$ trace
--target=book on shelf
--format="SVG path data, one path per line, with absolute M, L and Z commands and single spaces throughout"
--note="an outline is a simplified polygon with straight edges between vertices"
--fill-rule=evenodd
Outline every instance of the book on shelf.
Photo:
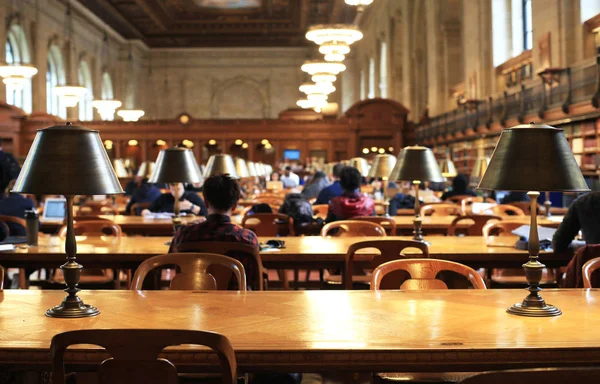
M 579 137 L 580 138 L 573 138 L 572 143 L 572 151 L 575 153 L 582 153 L 583 151 L 584 146 L 584 142 L 583 138 Z

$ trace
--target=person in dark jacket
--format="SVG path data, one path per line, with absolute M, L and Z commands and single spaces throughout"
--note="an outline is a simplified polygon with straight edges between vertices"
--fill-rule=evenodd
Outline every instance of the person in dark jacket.
M 588 245 L 593 244 L 600 244 L 600 192 L 591 192 L 578 198 L 572 203 L 553 237 L 552 247 L 555 252 L 566 251 L 580 229 L 583 235 L 583 238 Z
M 328 204 L 332 198 L 337 197 L 341 195 L 343 191 L 339 181 L 342 170 L 345 168 L 345 165 L 341 164 L 337 164 L 333 167 L 332 174 L 333 183 L 327 187 L 322 190 L 318 195 L 317 199 L 314 204 L 316 205 L 321 204 Z
M 161 196 L 160 190 L 153 185 L 148 183 L 148 179 L 143 179 L 140 186 L 133 192 L 129 202 L 126 207 L 126 212 L 129 213 L 132 206 L 137 203 L 152 203 Z M 134 213 L 138 216 L 141 212 L 141 209 L 139 209 Z
M 374 215 L 374 209 L 375 205 L 373 199 L 360 193 L 361 174 L 355 167 L 344 167 L 341 172 L 340 177 L 340 184 L 343 191 L 342 195 L 334 198 L 330 202 L 328 215 L 326 220 L 328 223 L 333 221 L 350 219 L 353 217 Z
M 313 176 L 310 181 L 306 184 L 301 194 L 305 199 L 317 198 L 321 191 L 325 188 L 329 186 L 329 182 L 324 172 L 317 171 Z
M 526 192 L 519 192 L 511 191 L 505 196 L 501 199 L 500 203 L 503 204 L 509 204 L 515 202 L 528 202 L 531 200 L 530 199 Z
M 389 199 L 389 203 L 388 210 L 389 215 L 393 216 L 397 215 L 397 209 L 410 209 L 414 208 L 415 200 L 413 196 L 406 194 L 401 193 L 399 188 L 397 184 L 393 182 L 389 182 L 387 188 L 386 194 Z
M 14 185 L 15 180 L 11 180 L 7 186 L 5 191 L 0 200 L 0 215 L 16 217 L 21 218 L 25 218 L 25 211 L 35 210 L 35 203 L 29 198 L 25 197 L 20 194 L 10 192 Z M 20 225 L 15 223 L 7 223 L 11 236 L 26 236 L 26 229 Z
M 143 211 L 141 215 L 146 215 L 152 212 L 168 212 L 172 213 L 174 210 L 175 195 L 179 200 L 180 213 L 193 214 L 203 216 L 207 216 L 207 210 L 203 201 L 198 194 L 191 192 L 186 192 L 182 183 L 169 184 L 170 193 L 166 193 L 159 196 L 148 209 Z
M 452 188 L 446 192 L 442 195 L 441 200 L 446 200 L 452 197 L 462 195 L 472 196 L 476 196 L 476 193 L 472 189 L 468 189 L 469 180 L 467 176 L 463 174 L 459 174 L 452 180 Z

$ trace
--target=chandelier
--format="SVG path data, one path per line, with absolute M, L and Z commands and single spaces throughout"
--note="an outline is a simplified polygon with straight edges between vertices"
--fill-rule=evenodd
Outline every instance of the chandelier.
M 31 65 L 21 64 L 8 64 L 0 66 L 0 75 L 3 79 L 4 84 L 12 86 L 14 89 L 19 90 L 23 89 L 26 80 L 31 79 L 39 71 L 35 67 Z
M 111 120 L 114 118 L 115 110 L 122 105 L 121 101 L 115 100 L 93 100 L 91 104 L 93 108 L 96 108 L 101 117 L 105 121 Z
M 339 42 L 328 42 L 322 44 L 319 48 L 319 52 L 325 55 L 324 59 L 329 62 L 336 62 L 334 61 L 340 62 L 344 60 L 346 55 L 350 52 L 350 48 L 347 43 Z
M 353 25 L 341 24 L 335 24 L 331 25 L 317 25 L 311 26 L 306 34 L 307 39 L 314 42 L 319 46 L 328 42 L 341 42 L 350 45 L 355 42 L 362 39 L 363 35 L 357 27 Z
M 327 95 L 331 93 L 335 92 L 336 88 L 329 82 L 318 82 L 314 83 L 303 83 L 299 88 L 300 91 L 306 94 L 313 94 L 318 93 Z
M 316 74 L 312 75 L 311 80 L 316 83 L 326 83 L 324 82 L 332 83 L 336 81 L 336 75 L 329 73 L 314 73 Z
M 345 2 L 347 5 L 356 6 L 366 6 L 370 5 L 373 1 L 374 0 L 345 0 Z
M 85 87 L 79 86 L 62 85 L 54 87 L 54 92 L 60 99 L 64 106 L 69 107 L 75 107 L 78 103 L 81 97 L 82 97 L 87 93 L 87 89 Z
M 307 61 L 301 66 L 301 70 L 308 73 L 312 75 L 319 73 L 324 73 L 333 75 L 337 75 L 346 69 L 346 67 L 343 63 L 339 62 L 332 62 L 317 60 L 310 60 L 312 61 Z
M 143 110 L 136 110 L 132 109 L 130 110 L 122 109 L 117 112 L 117 115 L 121 117 L 125 122 L 135 122 L 139 120 L 145 113 Z
M 304 109 L 313 109 L 317 111 L 318 112 L 320 112 L 320 109 L 326 107 L 328 103 L 327 100 L 319 100 L 299 99 L 296 104 L 300 107 Z

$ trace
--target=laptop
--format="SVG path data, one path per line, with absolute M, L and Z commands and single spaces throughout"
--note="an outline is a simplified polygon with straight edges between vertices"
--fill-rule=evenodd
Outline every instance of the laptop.
M 63 222 L 65 218 L 66 214 L 66 199 L 62 198 L 47 198 L 45 202 L 43 214 L 42 221 L 49 222 Z

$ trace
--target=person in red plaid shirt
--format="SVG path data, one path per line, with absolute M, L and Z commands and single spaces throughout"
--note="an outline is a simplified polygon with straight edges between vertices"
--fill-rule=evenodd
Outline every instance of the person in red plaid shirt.
M 179 228 L 174 237 L 170 247 L 169 253 L 175 252 L 182 243 L 193 242 L 213 241 L 226 242 L 234 242 L 252 245 L 258 249 L 259 245 L 258 238 L 254 232 L 231 222 L 230 214 L 236 206 L 240 196 L 240 187 L 237 181 L 228 175 L 228 174 L 209 177 L 203 185 L 203 191 L 204 201 L 208 211 L 208 215 L 205 221 L 188 224 Z M 249 285 L 256 280 L 256 276 L 258 272 L 258 267 L 252 255 L 241 253 L 236 254 L 232 252 L 230 256 L 240 261 L 245 267 L 247 281 Z

